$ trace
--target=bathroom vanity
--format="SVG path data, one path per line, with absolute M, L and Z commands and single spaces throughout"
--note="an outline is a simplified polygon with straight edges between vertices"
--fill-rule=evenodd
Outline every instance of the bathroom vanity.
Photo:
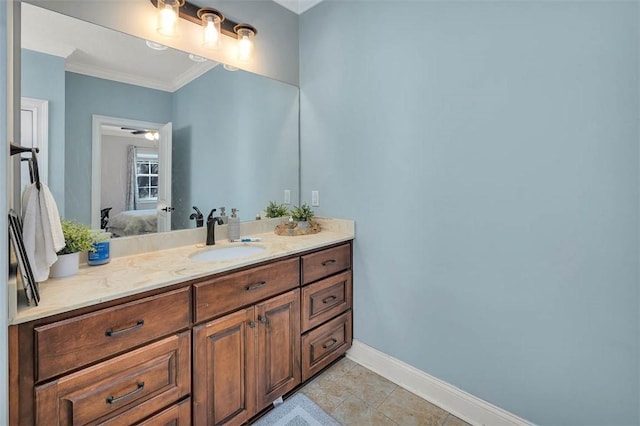
M 190 246 L 113 259 L 109 265 L 82 268 L 79 276 L 42 283 L 43 306 L 19 309 L 10 330 L 10 424 L 64 425 L 77 424 L 242 424 L 254 417 L 278 398 L 293 390 L 344 354 L 352 342 L 352 233 L 324 231 L 314 236 L 286 237 L 264 234 L 265 253 L 237 260 L 198 262 L 188 259 L 195 246 Z M 60 302 L 66 298 L 69 302 L 66 308 Z

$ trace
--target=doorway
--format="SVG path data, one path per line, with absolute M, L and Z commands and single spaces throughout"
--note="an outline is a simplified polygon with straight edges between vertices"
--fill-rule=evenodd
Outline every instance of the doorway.
M 110 220 L 115 222 L 116 214 L 119 222 L 116 236 L 126 236 L 143 234 L 153 232 L 163 232 L 171 230 L 171 169 L 172 123 L 155 123 L 115 117 L 93 115 L 92 124 L 92 175 L 91 198 L 91 226 L 95 229 L 104 228 L 106 223 L 104 215 L 105 209 Z M 124 136 L 129 136 L 127 153 L 120 155 L 115 159 L 109 154 L 107 166 L 112 167 L 111 161 L 117 161 L 116 167 L 129 173 L 127 178 L 118 178 L 117 173 L 106 170 L 104 153 L 110 149 L 110 136 L 118 131 Z M 117 211 L 109 211 L 115 207 L 104 203 L 114 204 L 112 195 L 109 200 L 103 200 L 106 189 L 117 188 L 116 196 L 123 201 L 118 206 Z M 145 143 L 140 142 L 146 139 Z

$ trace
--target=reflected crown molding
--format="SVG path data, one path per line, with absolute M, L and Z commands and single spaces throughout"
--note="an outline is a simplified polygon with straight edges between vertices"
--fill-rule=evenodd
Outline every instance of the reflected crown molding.
M 76 62 L 70 60 L 65 63 L 65 70 L 71 72 L 114 81 L 140 86 L 172 93 L 212 69 L 216 67 L 219 63 L 210 61 L 197 64 L 178 75 L 171 81 L 167 81 L 150 78 L 139 74 L 134 74 L 113 70 L 99 66 Z

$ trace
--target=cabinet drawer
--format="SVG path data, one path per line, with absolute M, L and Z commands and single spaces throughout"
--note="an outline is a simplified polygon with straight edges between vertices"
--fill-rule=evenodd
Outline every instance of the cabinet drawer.
M 351 267 L 351 255 L 350 244 L 345 244 L 340 246 L 324 250 L 314 253 L 302 256 L 302 272 L 303 284 L 307 284 L 317 280 L 347 269 Z
M 338 317 L 315 329 L 302 336 L 302 379 L 304 382 L 343 354 L 351 347 L 352 339 L 352 311 L 348 311 Z
M 352 303 L 352 274 L 350 270 L 336 275 L 302 288 L 302 307 L 301 326 L 303 333 L 315 327 L 349 309 Z
M 299 286 L 299 258 L 294 258 L 220 277 L 207 280 L 194 284 L 195 310 L 195 318 L 198 322 L 224 314 Z
M 35 350 L 37 358 L 36 381 L 41 381 L 150 341 L 188 327 L 190 323 L 190 289 L 186 287 L 174 291 L 87 314 L 35 328 Z
M 186 331 L 180 334 L 172 336 L 104 362 L 35 388 L 36 414 L 36 423 L 43 425 L 68 425 L 101 423 L 113 425 L 126 425 L 139 421 L 186 396 L 190 393 L 191 371 L 190 332 Z
M 173 405 L 165 410 L 150 418 L 145 421 L 138 424 L 137 426 L 191 426 L 191 400 L 187 399 L 177 404 Z

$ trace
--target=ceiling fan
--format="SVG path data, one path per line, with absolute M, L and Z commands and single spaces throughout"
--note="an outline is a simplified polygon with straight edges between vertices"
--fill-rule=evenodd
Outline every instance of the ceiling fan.
M 154 141 L 159 139 L 159 134 L 156 130 L 142 129 L 138 129 L 125 127 L 121 127 L 122 130 L 128 131 L 132 134 L 134 135 L 138 135 L 143 134 L 145 138 L 149 140 Z

